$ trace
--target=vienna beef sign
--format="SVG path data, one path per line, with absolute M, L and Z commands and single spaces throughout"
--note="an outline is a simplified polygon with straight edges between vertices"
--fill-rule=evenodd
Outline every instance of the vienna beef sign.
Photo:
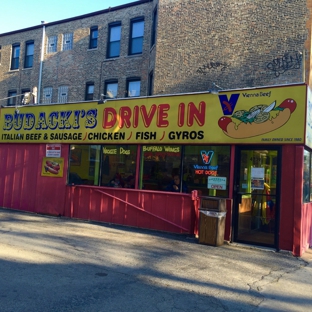
M 1 127 L 0 142 L 59 143 L 117 143 L 121 144 L 142 143 L 163 143 L 202 142 L 205 138 L 205 131 L 207 131 L 207 99 L 202 99 L 208 95 L 204 94 L 196 101 L 183 102 L 183 97 L 172 97 L 175 101 L 170 101 L 171 97 L 147 98 L 138 99 L 109 101 L 101 105 L 94 102 L 90 103 L 27 106 L 19 108 L 18 112 L 13 108 L 5 108 L 1 109 L 0 123 Z M 148 101 L 154 101 L 149 106 Z

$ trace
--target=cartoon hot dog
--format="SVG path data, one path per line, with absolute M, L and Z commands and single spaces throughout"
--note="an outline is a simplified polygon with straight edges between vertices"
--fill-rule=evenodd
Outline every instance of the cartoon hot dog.
M 275 130 L 283 126 L 290 118 L 297 105 L 293 99 L 288 98 L 281 103 L 280 105 L 276 107 L 276 101 L 275 101 L 269 105 L 257 105 L 253 107 L 248 111 L 244 110 L 235 111 L 231 118 L 226 116 L 221 117 L 218 122 L 219 126 L 228 137 L 239 139 L 252 137 L 264 134 Z

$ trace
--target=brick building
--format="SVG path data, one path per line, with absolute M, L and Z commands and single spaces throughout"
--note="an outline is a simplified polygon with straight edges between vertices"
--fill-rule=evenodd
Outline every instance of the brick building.
M 309 80 L 310 52 L 311 0 L 251 1 L 158 0 L 142 0 L 65 20 L 47 23 L 21 30 L 0 34 L 1 59 L 0 72 L 0 99 L 21 94 L 35 89 L 39 93 L 37 102 L 42 103 L 74 102 L 95 99 L 99 99 L 101 94 L 112 95 L 120 98 L 130 96 L 206 91 L 214 88 L 223 89 L 245 88 L 296 83 Z M 0 104 L 14 105 L 15 97 Z M 17 97 L 17 101 L 21 102 L 22 97 Z

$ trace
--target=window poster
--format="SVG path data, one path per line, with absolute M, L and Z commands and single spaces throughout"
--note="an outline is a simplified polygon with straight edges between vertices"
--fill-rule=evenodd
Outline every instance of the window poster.
M 64 159 L 65 158 L 57 158 L 43 157 L 42 165 L 41 176 L 50 177 L 63 177 Z
M 254 189 L 258 189 L 263 190 L 264 188 L 264 178 L 265 174 L 264 169 L 266 168 L 260 167 L 252 167 L 251 170 L 251 188 Z

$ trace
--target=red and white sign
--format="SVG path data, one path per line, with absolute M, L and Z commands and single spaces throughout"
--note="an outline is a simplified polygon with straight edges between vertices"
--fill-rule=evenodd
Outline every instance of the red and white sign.
M 53 157 L 60 158 L 61 156 L 61 144 L 46 144 L 46 157 Z

